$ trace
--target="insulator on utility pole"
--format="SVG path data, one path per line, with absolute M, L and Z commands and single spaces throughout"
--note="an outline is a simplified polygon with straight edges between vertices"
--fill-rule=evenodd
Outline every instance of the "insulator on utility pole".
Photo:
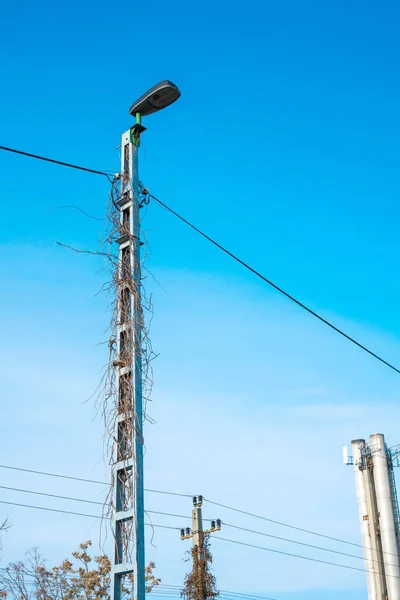
M 212 560 L 208 547 L 206 536 L 219 530 L 221 526 L 221 520 L 217 519 L 211 520 L 209 529 L 203 530 L 202 505 L 203 495 L 193 497 L 194 508 L 192 510 L 192 530 L 186 529 L 187 535 L 180 538 L 185 539 L 192 538 L 192 561 L 193 559 L 192 573 L 187 575 L 185 586 L 190 584 L 186 583 L 191 580 L 190 585 L 195 587 L 195 598 L 206 600 L 214 600 L 218 597 L 218 592 L 215 588 L 215 578 L 209 571 Z

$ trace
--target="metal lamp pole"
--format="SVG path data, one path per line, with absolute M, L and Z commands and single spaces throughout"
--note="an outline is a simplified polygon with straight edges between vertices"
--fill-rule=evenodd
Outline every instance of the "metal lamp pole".
M 145 564 L 143 430 L 142 367 L 142 321 L 140 251 L 139 186 L 138 171 L 138 151 L 141 133 L 145 130 L 141 123 L 141 118 L 167 107 L 180 97 L 179 89 L 169 81 L 163 81 L 152 88 L 132 105 L 130 112 L 136 119 L 136 124 L 122 135 L 121 156 L 121 193 L 116 203 L 119 209 L 121 235 L 118 241 L 118 296 L 117 335 L 116 388 L 118 393 L 115 432 L 116 450 L 112 466 L 112 478 L 114 482 L 113 513 L 112 523 L 115 548 L 111 574 L 111 600 L 122 600 L 127 577 L 133 579 L 133 600 L 145 600 Z M 131 432 L 131 439 L 127 440 L 127 432 Z M 129 410 L 121 410 L 128 404 Z M 128 354 L 129 364 L 125 363 Z M 131 348 L 127 354 L 127 345 Z

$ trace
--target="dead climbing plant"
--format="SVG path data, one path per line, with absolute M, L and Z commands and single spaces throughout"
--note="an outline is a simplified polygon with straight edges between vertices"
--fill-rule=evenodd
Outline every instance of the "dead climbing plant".
M 143 407 L 143 418 L 153 423 L 147 412 L 147 404 L 150 399 L 153 381 L 152 361 L 155 357 L 150 340 L 149 331 L 153 316 L 152 299 L 146 292 L 145 283 L 147 270 L 145 265 L 148 252 L 147 242 L 141 241 L 138 227 L 141 209 L 146 203 L 145 195 L 139 193 L 139 197 L 128 209 L 120 210 L 126 190 L 132 188 L 128 173 L 122 173 L 114 178 L 107 207 L 106 231 L 102 244 L 101 253 L 105 260 L 110 278 L 103 288 L 109 301 L 110 323 L 107 331 L 108 359 L 96 396 L 96 405 L 103 417 L 105 426 L 104 452 L 110 459 L 110 463 L 125 462 L 133 455 L 135 443 L 144 445 L 143 435 L 138 424 L 138 417 L 135 408 L 140 401 Z M 135 507 L 132 469 L 124 468 L 119 471 L 119 483 L 122 490 L 120 511 Z M 130 555 L 134 533 L 134 518 L 121 521 L 121 531 L 123 561 L 133 561 Z M 117 482 L 112 479 L 103 510 L 104 522 L 108 523 L 115 510 L 114 491 Z M 135 366 L 141 367 L 142 376 L 141 381 L 135 381 Z M 140 265 L 135 262 L 134 257 L 140 249 L 141 256 Z
M 103 455 L 109 457 L 110 464 L 121 463 L 118 469 L 118 483 L 112 475 L 102 514 L 101 543 L 103 548 L 109 529 L 109 524 L 117 508 L 115 504 L 115 488 L 119 483 L 118 510 L 123 511 L 136 508 L 134 478 L 136 474 L 127 463 L 139 448 L 143 451 L 144 447 L 142 420 L 154 422 L 148 415 L 147 406 L 150 399 L 153 384 L 152 361 L 156 356 L 152 348 L 149 332 L 153 314 L 151 294 L 147 294 L 145 284 L 147 270 L 146 261 L 149 251 L 145 232 L 140 227 L 140 218 L 150 200 L 149 193 L 141 184 L 133 186 L 129 173 L 129 161 L 130 143 L 123 147 L 126 170 L 113 176 L 105 220 L 106 226 L 99 250 L 95 251 L 77 249 L 57 241 L 57 243 L 79 253 L 86 253 L 102 257 L 108 277 L 101 289 L 107 296 L 111 322 L 105 331 L 108 356 L 99 384 L 93 395 L 97 412 L 102 415 L 105 427 Z M 118 546 L 121 556 L 117 557 L 120 562 L 133 562 L 135 511 L 132 519 L 121 520 Z M 139 420 L 137 407 L 141 408 L 142 419 Z M 90 216 L 78 207 L 73 207 Z M 132 193 L 137 195 L 132 201 Z
M 200 541 L 199 546 L 193 547 L 189 552 L 192 563 L 192 571 L 186 575 L 181 593 L 181 597 L 187 600 L 215 600 L 219 595 L 216 585 L 216 578 L 212 571 L 213 558 L 210 549 L 210 538 L 209 534 L 201 532 L 200 535 Z

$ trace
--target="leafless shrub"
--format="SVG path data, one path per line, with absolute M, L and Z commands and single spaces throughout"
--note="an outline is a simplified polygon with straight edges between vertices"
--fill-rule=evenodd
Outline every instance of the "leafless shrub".
M 110 596 L 111 574 L 111 562 L 108 556 L 104 555 L 92 557 L 88 554 L 92 542 L 88 541 L 80 544 L 78 551 L 72 552 L 71 559 L 67 558 L 59 565 L 48 568 L 45 560 L 38 550 L 34 549 L 27 553 L 25 561 L 10 563 L 0 575 L 0 598 L 12 600 L 109 600 Z M 146 568 L 146 592 L 148 593 L 162 581 L 154 576 L 155 563 L 151 562 Z M 123 586 L 123 594 L 127 599 L 131 596 L 128 586 Z M 129 583 L 132 583 L 133 576 L 129 576 Z

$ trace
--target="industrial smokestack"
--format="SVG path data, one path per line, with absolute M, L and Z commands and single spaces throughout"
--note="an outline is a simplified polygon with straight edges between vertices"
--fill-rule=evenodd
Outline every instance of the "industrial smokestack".
M 365 483 L 363 464 L 363 458 L 360 450 L 365 447 L 365 439 L 358 439 L 351 442 L 356 488 L 359 516 L 366 574 L 368 595 L 368 600 L 381 600 L 383 596 L 383 590 L 379 588 L 379 594 L 377 588 L 381 587 L 377 576 L 375 559 L 373 549 L 374 544 L 371 538 L 370 534 L 371 520 L 373 525 L 373 519 L 370 520 L 370 512 L 367 497 L 368 492 Z
M 397 520 L 394 509 L 395 505 L 392 486 L 392 466 L 388 457 L 383 433 L 370 435 L 370 447 L 373 464 L 376 500 L 379 514 L 379 518 L 380 532 L 383 554 L 384 567 L 386 576 L 386 582 L 389 600 L 400 600 L 400 573 L 398 547 L 398 531 Z
M 344 454 L 345 463 L 354 465 L 360 525 L 361 530 L 368 592 L 368 600 L 400 600 L 400 577 L 399 512 L 393 468 L 393 457 L 400 457 L 400 450 L 387 449 L 383 434 L 372 434 L 368 443 L 363 439 L 356 439 L 351 442 L 352 456 L 348 457 Z

